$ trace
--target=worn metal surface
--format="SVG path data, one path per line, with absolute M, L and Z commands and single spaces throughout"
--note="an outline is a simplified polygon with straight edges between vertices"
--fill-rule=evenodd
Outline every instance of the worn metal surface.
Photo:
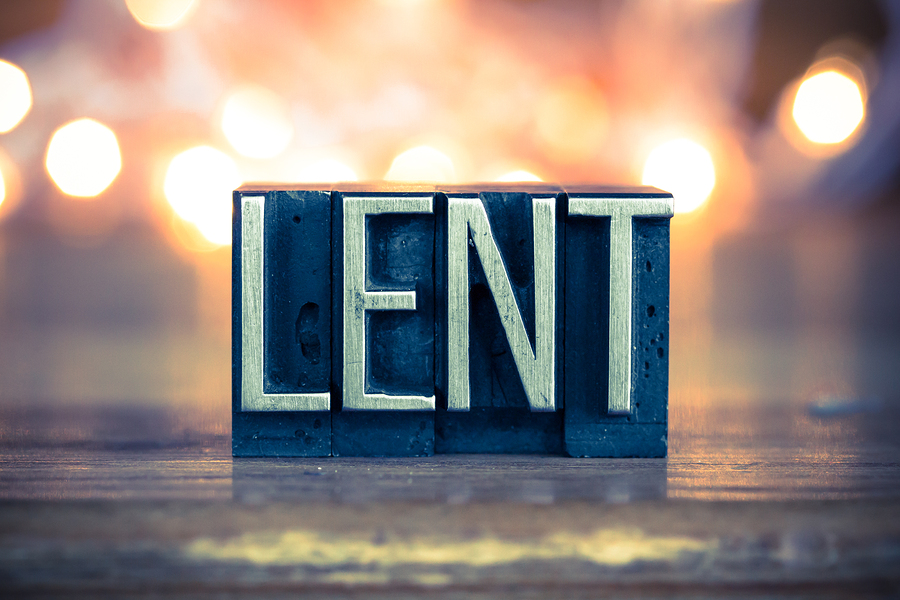
M 623 217 L 625 239 L 614 240 L 613 217 L 588 217 L 572 215 L 566 222 L 564 284 L 567 289 L 578 288 L 579 294 L 567 294 L 564 299 L 564 373 L 566 410 L 564 417 L 565 449 L 569 455 L 595 457 L 629 456 L 662 457 L 668 453 L 667 427 L 669 358 L 669 222 L 667 217 Z M 610 283 L 621 274 L 623 257 L 613 260 L 613 247 L 631 244 L 626 266 L 630 267 L 631 297 L 628 315 L 631 325 L 630 365 L 628 369 L 629 412 L 620 414 L 606 410 L 610 399 L 611 367 L 625 368 L 614 351 L 617 342 L 610 328 L 614 293 L 621 296 L 629 291 L 616 288 Z M 579 198 L 616 198 L 626 204 L 636 202 L 640 207 L 641 199 L 616 197 L 616 192 L 586 186 L 569 190 L 569 200 L 575 197 L 576 211 Z M 672 200 L 659 192 L 645 190 L 644 195 L 653 196 L 657 209 L 665 210 Z
M 235 290 L 234 323 L 241 336 L 235 339 L 234 385 L 241 400 L 232 416 L 236 456 L 418 456 L 436 452 L 567 454 L 580 457 L 661 457 L 667 453 L 668 219 L 671 215 L 671 195 L 651 188 L 564 187 L 540 184 L 449 186 L 395 186 L 391 184 L 345 184 L 313 190 L 285 186 L 271 189 L 264 198 L 256 187 L 236 191 L 236 267 L 243 284 Z M 330 402 L 279 404 L 279 400 L 308 397 L 294 394 L 298 386 L 304 391 L 330 393 Z M 280 417 L 247 416 L 264 409 Z M 329 407 L 331 415 L 302 415 Z M 262 380 L 262 395 L 254 391 L 257 375 Z M 600 222 L 600 227 L 581 227 L 581 221 Z M 319 343 L 314 357 L 310 344 L 314 337 Z
M 391 187 L 373 191 L 372 186 L 360 185 L 332 195 L 333 223 L 332 265 L 333 321 L 333 356 L 332 385 L 338 392 L 332 415 L 332 451 L 335 456 L 424 456 L 434 453 L 434 401 L 426 401 L 434 396 L 434 333 L 435 291 L 433 267 L 434 243 L 433 189 Z M 394 212 L 356 216 L 358 238 L 348 239 L 349 250 L 363 260 L 364 272 L 363 289 L 403 294 L 415 300 L 415 310 L 365 310 L 361 320 L 357 320 L 349 345 L 360 344 L 359 364 L 351 367 L 363 381 L 355 380 L 353 385 L 364 385 L 355 392 L 381 396 L 413 397 L 418 410 L 384 408 L 376 410 L 343 410 L 343 384 L 348 372 L 344 368 L 345 334 L 343 325 L 348 316 L 344 308 L 346 294 L 344 266 L 347 255 L 343 244 L 346 236 L 343 215 L 345 207 L 355 211 L 356 199 L 375 204 L 383 201 L 398 207 L 405 203 L 423 211 L 403 214 Z
M 447 409 L 451 411 L 470 410 L 469 348 L 470 344 L 470 287 L 469 279 L 470 245 L 475 249 L 494 301 L 531 411 L 554 411 L 556 405 L 556 196 L 543 197 L 532 194 L 534 315 L 534 346 L 526 329 L 521 307 L 517 303 L 510 281 L 510 275 L 502 257 L 481 199 L 477 197 L 450 196 L 448 207 L 448 369 Z
M 608 413 L 613 414 L 630 414 L 632 410 L 632 358 L 633 264 L 633 217 L 672 217 L 674 213 L 673 198 L 629 198 L 582 195 L 575 192 L 568 195 L 568 214 L 575 216 L 606 217 L 610 218 L 609 317 L 608 336 L 609 340 L 608 399 Z
M 433 212 L 433 196 L 373 197 L 346 195 L 343 199 L 343 382 L 342 410 L 435 410 L 435 398 L 433 393 L 428 396 L 370 393 L 366 391 L 368 345 L 366 341 L 367 311 L 400 310 L 416 311 L 416 290 L 369 290 L 367 283 L 367 217 L 377 215 L 399 213 L 412 214 Z
M 263 322 L 265 281 L 263 276 L 265 255 L 264 241 L 264 218 L 265 196 L 241 196 L 241 287 L 242 309 L 241 332 L 242 367 L 241 374 L 241 411 L 330 411 L 330 392 L 306 393 L 265 393 L 263 388 L 264 374 L 264 339 Z
M 530 404 L 500 311 L 473 240 L 467 246 L 468 289 L 467 303 L 469 334 L 462 348 L 447 341 L 448 315 L 439 315 L 443 337 L 436 346 L 437 350 L 458 351 L 464 356 L 468 366 L 469 410 L 451 411 L 440 405 L 435 417 L 435 446 L 437 452 L 460 453 L 502 452 L 506 453 L 563 454 L 562 401 L 556 400 L 556 411 L 533 411 Z M 499 252 L 507 286 L 512 292 L 512 301 L 506 304 L 517 311 L 527 335 L 529 360 L 533 361 L 533 350 L 536 337 L 535 252 L 546 252 L 535 247 L 533 198 L 556 198 L 559 204 L 562 189 L 548 184 L 520 184 L 508 187 L 498 184 L 444 189 L 440 195 L 445 215 L 449 203 L 458 199 L 474 200 L 487 215 L 493 249 Z M 556 341 L 561 342 L 562 308 L 558 298 L 563 295 L 559 279 L 556 283 Z M 437 381 L 439 390 L 447 396 L 450 360 L 443 360 Z M 556 394 L 560 393 L 562 375 L 561 353 L 557 349 Z M 436 270 L 442 278 L 441 287 L 449 287 L 449 265 Z M 557 208 L 556 238 L 559 243 L 563 235 L 562 214 Z M 464 229 L 457 243 L 472 237 Z M 556 269 L 558 279 L 563 269 L 559 262 Z M 442 244 L 450 248 L 449 239 Z

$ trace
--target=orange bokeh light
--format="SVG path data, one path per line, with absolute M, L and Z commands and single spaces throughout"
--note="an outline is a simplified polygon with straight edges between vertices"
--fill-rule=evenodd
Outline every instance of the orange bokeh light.
M 540 99 L 536 107 L 536 128 L 537 140 L 550 160 L 565 163 L 576 163 L 589 160 L 600 147 L 606 136 L 609 124 L 609 118 L 607 104 L 599 88 L 583 77 L 568 77 L 556 82 Z

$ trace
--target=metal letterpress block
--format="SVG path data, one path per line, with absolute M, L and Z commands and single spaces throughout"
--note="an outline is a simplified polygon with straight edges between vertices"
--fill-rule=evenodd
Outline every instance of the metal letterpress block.
M 233 262 L 233 408 L 232 441 L 234 456 L 326 456 L 331 454 L 330 378 L 331 374 L 331 204 L 329 191 L 296 191 L 256 192 L 249 190 L 235 192 Z
M 563 449 L 561 404 L 557 402 L 561 386 L 558 348 L 561 337 L 560 285 L 562 272 L 557 245 L 562 238 L 557 204 L 561 188 L 538 184 L 508 184 L 504 186 L 457 187 L 444 189 L 440 204 L 441 220 L 446 221 L 439 252 L 444 261 L 438 272 L 447 300 L 439 314 L 441 340 L 437 347 L 447 349 L 439 374 L 439 389 L 444 399 L 436 414 L 436 452 L 561 453 Z
M 669 220 L 672 214 L 671 195 L 651 189 L 640 190 L 592 187 L 568 188 L 565 249 L 565 332 L 564 336 L 565 392 L 565 449 L 571 456 L 620 457 L 665 457 L 667 452 L 669 246 Z
M 541 183 L 443 187 L 384 184 L 342 184 L 333 189 L 272 191 L 244 188 L 235 195 L 233 441 L 235 455 L 307 455 L 402 456 L 449 452 L 566 453 L 575 456 L 666 456 L 667 430 L 669 218 L 672 214 L 672 196 L 651 188 L 560 187 Z
M 434 453 L 435 295 L 434 268 L 434 240 L 435 236 L 434 193 L 430 187 L 411 188 L 403 191 L 344 186 L 334 193 L 333 266 L 335 340 L 333 380 L 340 391 L 340 408 L 333 416 L 333 454 L 343 456 L 420 456 Z

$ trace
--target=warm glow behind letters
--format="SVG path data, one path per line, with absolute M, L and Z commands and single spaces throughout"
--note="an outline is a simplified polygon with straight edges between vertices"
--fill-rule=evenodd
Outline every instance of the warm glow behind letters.
M 688 139 L 682 138 L 663 143 L 652 151 L 645 162 L 642 179 L 642 184 L 656 187 L 674 194 L 675 213 L 686 213 L 697 209 L 705 202 L 715 186 L 715 171 L 710 154 L 704 147 Z
M 32 108 L 32 93 L 28 78 L 24 71 L 17 66 L 4 60 L 0 60 L 0 133 L 5 133 L 16 127 Z
M 104 191 L 116 178 L 121 168 L 121 154 L 115 134 L 106 126 L 94 120 L 85 118 L 70 122 L 59 128 L 53 135 L 49 143 L 46 156 L 46 168 L 54 183 L 67 195 L 78 197 L 93 197 Z
M 226 101 L 222 117 L 222 129 L 231 146 L 242 155 L 251 158 L 271 158 L 281 153 L 292 139 L 294 133 L 287 102 L 270 90 L 257 86 L 247 86 L 232 93 Z
M 242 183 L 240 174 L 233 160 L 222 152 L 207 146 L 199 146 L 183 152 L 172 159 L 167 170 L 164 185 L 164 193 L 169 203 L 181 218 L 194 224 L 208 241 L 221 245 L 231 244 L 231 217 L 232 213 L 231 194 Z
M 450 158 L 441 152 L 429 146 L 418 146 L 402 153 L 394 159 L 388 172 L 385 176 L 385 180 L 398 181 L 425 181 L 443 183 L 449 183 L 455 181 L 456 177 L 454 166 Z
M 807 79 L 799 86 L 793 105 L 792 115 L 801 132 L 812 142 L 823 144 L 834 144 L 844 141 L 854 132 L 862 121 L 864 116 L 864 103 L 858 84 L 842 73 L 832 70 L 815 74 Z
M 129 11 L 138 23 L 151 30 L 164 30 L 173 29 L 181 25 L 196 4 L 196 0 L 124 0 Z

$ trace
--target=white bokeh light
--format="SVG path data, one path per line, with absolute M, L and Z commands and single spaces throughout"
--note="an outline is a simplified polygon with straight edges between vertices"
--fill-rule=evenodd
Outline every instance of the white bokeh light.
M 125 0 L 126 7 L 138 23 L 148 29 L 155 30 L 169 30 L 174 29 L 184 24 L 191 12 L 196 8 L 197 0 Z
M 207 146 L 200 146 L 188 150 L 174 157 L 168 167 L 164 184 L 164 192 L 168 201 L 179 217 L 194 224 L 204 237 L 214 244 L 226 245 L 231 243 L 232 192 L 243 183 L 237 167 L 232 159 L 220 151 Z
M 21 68 L 4 60 L 0 60 L 0 133 L 5 133 L 15 128 L 30 111 L 33 101 L 31 87 L 27 76 Z
M 642 178 L 642 184 L 657 187 L 674 195 L 675 213 L 687 213 L 695 210 L 704 204 L 715 186 L 716 178 L 712 159 L 708 151 L 698 143 L 684 137 L 666 142 L 658 146 L 650 153 L 645 162 Z
M 384 179 L 391 181 L 415 181 L 449 183 L 455 181 L 456 175 L 453 163 L 447 155 L 429 146 L 419 146 L 401 153 L 394 159 L 390 168 Z
M 55 131 L 48 145 L 45 164 L 49 175 L 60 190 L 67 195 L 78 197 L 93 197 L 101 193 L 114 181 L 121 169 L 121 154 L 117 139 L 111 129 L 92 119 L 85 118 L 67 123 Z
M 542 182 L 543 180 L 535 174 L 525 170 L 516 170 L 504 174 L 494 180 L 498 182 Z
M 864 117 L 864 101 L 858 84 L 847 76 L 834 70 L 814 74 L 802 82 L 797 91 L 794 101 L 792 112 L 794 120 L 801 131 L 810 141 L 821 144 L 836 144 L 845 140 L 857 129 Z

